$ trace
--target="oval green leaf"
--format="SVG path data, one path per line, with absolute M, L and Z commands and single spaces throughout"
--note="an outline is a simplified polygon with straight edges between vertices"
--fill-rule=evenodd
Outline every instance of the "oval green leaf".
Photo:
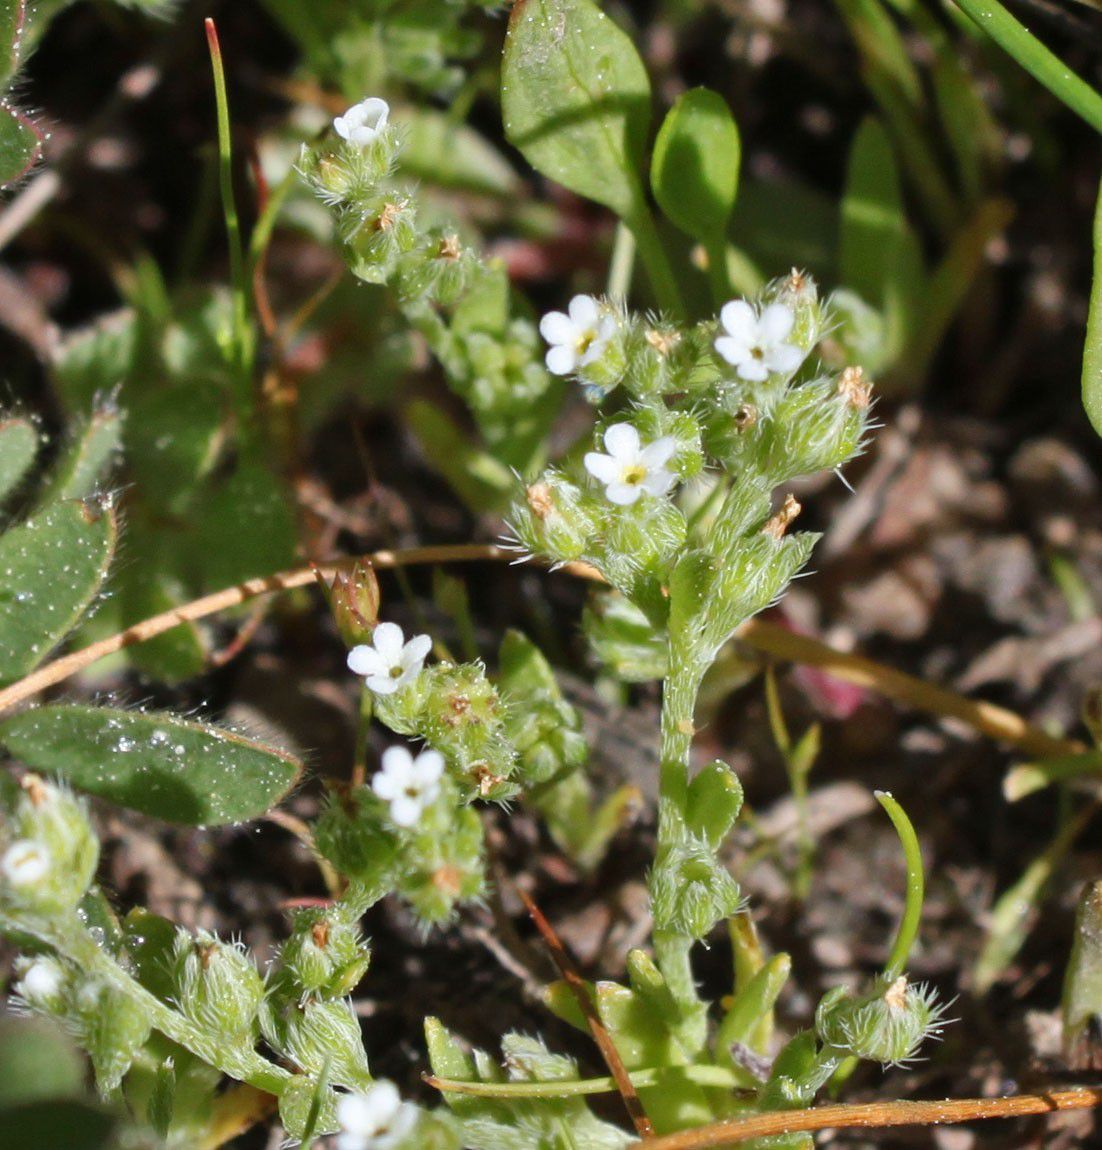
M 292 756 L 223 729 L 162 713 L 136 712 L 80 705 L 49 705 L 18 715 L 0 724 L 0 743 L 28 766 L 41 773 L 61 776 L 79 789 L 168 822 L 195 825 L 222 825 L 261 816 L 284 796 L 300 776 L 303 764 Z
M 13 527 L 0 536 L 0 683 L 17 679 L 30 672 L 79 621 L 102 584 L 113 556 L 117 533 L 115 514 L 110 507 L 69 500 L 50 505 L 19 526 Z
M 741 150 L 738 128 L 726 102 L 716 93 L 706 88 L 697 88 L 684 93 L 667 114 L 655 143 L 651 172 L 652 189 L 663 212 L 680 230 L 702 242 L 714 242 L 724 235 L 737 195 Z
M 517 0 L 511 11 L 502 67 L 502 102 L 506 136 L 538 171 L 578 194 L 608 207 L 622 217 L 633 216 L 641 197 L 640 175 L 650 117 L 650 87 L 646 70 L 630 38 L 590 0 Z

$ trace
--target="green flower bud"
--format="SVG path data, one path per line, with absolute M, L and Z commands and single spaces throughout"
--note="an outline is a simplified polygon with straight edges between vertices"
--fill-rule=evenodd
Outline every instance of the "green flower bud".
M 308 1123 L 317 1105 L 317 1111 L 313 1129 L 315 1134 L 321 1135 L 335 1133 L 338 1129 L 336 1107 L 338 1095 L 329 1085 L 323 1085 L 317 1077 L 297 1073 L 284 1087 L 279 1097 L 279 1108 L 280 1120 L 287 1134 L 294 1139 L 300 1139 L 305 1135 Z
M 353 1089 L 365 1086 L 371 1079 L 359 1022 L 350 1003 L 346 1000 L 300 1002 L 273 995 L 265 1000 L 260 1013 L 262 1031 L 267 1042 L 310 1075 L 321 1075 L 328 1066 L 328 1082 Z
M 541 479 L 527 487 L 523 500 L 515 503 L 508 519 L 518 542 L 531 554 L 544 556 L 556 562 L 573 562 L 583 557 L 596 531 L 596 521 L 594 502 L 577 486 L 556 473 L 548 471 Z
M 509 630 L 502 644 L 500 655 L 500 687 L 507 703 L 505 729 L 519 756 L 518 769 L 527 785 L 539 784 L 581 768 L 588 756 L 579 713 L 564 698 L 549 664 L 537 647 L 520 632 Z
M 64 1013 L 72 987 L 68 969 L 56 958 L 45 954 L 33 958 L 21 957 L 16 960 L 15 969 L 17 980 L 12 988 L 14 993 L 31 1008 L 53 1016 L 60 1016 Z
M 817 286 L 813 278 L 807 273 L 794 268 L 788 276 L 771 282 L 762 293 L 763 306 L 773 303 L 780 303 L 791 309 L 796 319 L 787 339 L 806 353 L 810 352 L 820 340 L 825 326 L 824 308 L 819 298 Z
M 79 1043 L 88 1053 L 93 1063 L 98 1089 L 107 1096 L 118 1088 L 138 1052 L 145 1043 L 151 1031 L 152 1023 L 141 1004 L 127 995 L 104 983 L 88 980 L 72 996 L 68 1018 L 75 1031 Z
M 372 888 L 389 886 L 398 857 L 398 837 L 386 822 L 386 808 L 367 787 L 332 795 L 314 826 L 314 840 L 319 852 L 332 863 L 339 873 Z
M 442 924 L 450 919 L 459 903 L 481 897 L 485 890 L 484 837 L 481 820 L 474 808 L 466 807 L 442 811 L 439 805 L 427 812 L 403 851 L 404 871 L 398 882 L 398 892 L 426 925 Z
M 679 553 L 683 550 L 687 533 L 686 521 L 677 507 L 666 499 L 641 498 L 635 504 L 617 508 L 608 518 L 603 539 L 592 551 L 592 560 L 608 581 L 651 615 L 664 613 L 661 590 Z
M 667 847 L 660 851 L 649 880 L 655 928 L 698 939 L 703 939 L 717 922 L 734 914 L 742 903 L 739 885 L 718 861 L 708 846 L 698 840 L 690 840 Z
M 21 781 L 21 789 L 6 825 L 0 831 L 0 902 L 25 913 L 52 915 L 72 910 L 80 903 L 93 879 L 98 859 L 98 843 L 87 816 L 85 804 L 67 790 L 44 781 L 36 775 L 28 774 Z
M 315 149 L 303 147 L 298 166 L 299 172 L 318 198 L 332 207 L 345 208 L 351 213 L 361 214 L 376 193 L 379 185 L 391 175 L 399 152 L 400 142 L 394 128 L 388 126 L 369 145 L 361 146 L 342 141 L 334 147 Z
M 354 220 L 344 236 L 351 270 L 360 279 L 370 283 L 384 284 L 394 275 L 400 258 L 413 250 L 419 240 L 413 201 L 403 196 L 387 197 Z
M 175 938 L 171 972 L 174 999 L 181 1013 L 205 1031 L 227 1042 L 251 1044 L 256 1040 L 258 1010 L 264 995 L 263 981 L 254 964 L 242 945 L 225 943 L 209 932 L 199 931 L 194 937 L 181 928 Z
M 292 933 L 280 952 L 274 978 L 280 982 L 288 981 L 302 993 L 325 999 L 342 998 L 348 995 L 362 979 L 370 964 L 370 951 L 357 925 L 344 922 L 325 909 L 309 908 L 296 914 Z
M 903 1064 L 913 1059 L 925 1039 L 938 1036 L 943 1026 L 944 1004 L 938 1003 L 936 992 L 924 985 L 910 983 L 904 975 L 892 981 L 879 978 L 869 993 L 856 996 L 839 987 L 824 997 L 816 1011 L 816 1029 L 821 1041 L 856 1057 L 889 1065 Z

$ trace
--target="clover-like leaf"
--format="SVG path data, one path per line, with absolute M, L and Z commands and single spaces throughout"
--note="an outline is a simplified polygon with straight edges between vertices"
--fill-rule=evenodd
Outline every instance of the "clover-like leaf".
M 280 800 L 299 778 L 303 763 L 289 754 L 221 728 L 155 712 L 135 712 L 81 705 L 47 705 L 0 722 L 0 744 L 37 772 L 60 776 L 79 788 L 112 802 L 170 822 L 194 825 L 220 825 L 258 817 Z

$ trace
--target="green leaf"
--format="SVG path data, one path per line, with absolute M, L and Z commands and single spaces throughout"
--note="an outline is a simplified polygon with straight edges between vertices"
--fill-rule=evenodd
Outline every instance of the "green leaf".
M 213 381 L 190 380 L 168 386 L 140 399 L 131 406 L 126 433 L 126 456 L 136 478 L 142 498 L 162 512 L 179 515 L 193 499 L 197 483 L 215 463 L 223 438 L 227 401 L 226 390 Z
M 39 433 L 30 421 L 20 418 L 0 418 L 0 501 L 13 492 L 33 464 L 39 445 Z
M 631 40 L 590 0 L 518 0 L 511 11 L 502 67 L 502 101 L 506 136 L 538 171 L 580 195 L 607 206 L 624 218 L 636 213 L 641 200 L 640 175 L 650 117 L 650 89 L 648 75 Z
M 114 1121 L 110 1114 L 94 1104 L 70 1099 L 51 1099 L 6 1110 L 0 1121 L 0 1150 L 26 1150 L 30 1147 L 63 1147 L 67 1150 L 106 1150 L 118 1144 L 113 1133 Z
M 40 152 L 42 137 L 32 122 L 6 104 L 0 103 L 0 188 L 5 187 L 21 178 L 37 160 Z
M 19 65 L 19 41 L 25 18 L 26 0 L 0 0 L 0 81 L 6 81 L 13 75 Z
M 1093 278 L 1088 317 L 1082 377 L 1082 401 L 1089 419 L 1096 432 L 1102 436 L 1102 184 L 1101 182 L 1093 226 L 1093 245 L 1094 251 Z
M 123 416 L 116 408 L 109 406 L 95 411 L 87 421 L 78 421 L 73 435 L 42 491 L 38 502 L 41 507 L 60 500 L 85 499 L 93 494 L 116 460 L 121 442 Z
M 695 88 L 683 94 L 667 115 L 658 134 L 652 158 L 651 183 L 656 198 L 667 218 L 688 235 L 705 243 L 712 242 L 724 235 L 737 195 L 740 161 L 740 139 L 736 123 L 725 101 L 716 93 L 706 88 Z
M 406 408 L 406 418 L 422 446 L 426 457 L 441 473 L 466 505 L 475 512 L 500 511 L 506 507 L 517 483 L 509 469 L 487 452 L 480 449 L 439 406 L 416 399 Z
M 193 825 L 220 825 L 259 817 L 281 799 L 299 778 L 303 763 L 288 754 L 214 726 L 186 721 L 170 714 L 135 712 L 88 706 L 48 705 L 16 716 L 0 724 L 0 742 L 35 771 L 60 775 L 77 787 L 122 806 L 171 822 Z
M 5 1123 L 9 1108 L 33 1101 L 82 1096 L 87 1065 L 56 1022 L 51 1019 L 21 1017 L 6 1012 L 0 1019 L 0 1112 L 6 1112 L 0 1119 L 0 1127 Z
M 91 603 L 105 577 L 113 555 L 117 532 L 115 514 L 112 508 L 74 501 L 53 504 L 0 537 L 0 683 L 28 674 L 77 623 Z

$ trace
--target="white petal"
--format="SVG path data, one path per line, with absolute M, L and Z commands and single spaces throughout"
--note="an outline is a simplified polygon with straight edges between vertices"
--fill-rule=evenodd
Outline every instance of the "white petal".
M 674 484 L 676 476 L 672 473 L 663 469 L 657 469 L 649 472 L 640 485 L 651 495 L 657 497 L 664 496 Z
M 380 695 L 389 695 L 394 693 L 399 689 L 400 683 L 398 679 L 392 678 L 388 673 L 372 675 L 365 680 L 365 685 L 374 693 Z
M 612 503 L 623 506 L 634 504 L 640 497 L 642 493 L 642 486 L 616 482 L 608 485 L 605 495 Z
M 672 436 L 662 436 L 646 447 L 640 452 L 639 459 L 640 464 L 649 469 L 660 468 L 676 453 L 678 444 Z
M 409 827 L 415 825 L 421 816 L 423 805 L 419 799 L 403 794 L 393 799 L 388 807 L 391 820 L 400 827 Z
M 716 339 L 714 345 L 718 354 L 731 365 L 736 366 L 751 358 L 751 345 L 740 338 L 723 336 Z
M 763 361 L 755 358 L 750 357 L 737 365 L 737 375 L 744 380 L 758 382 L 765 381 L 769 375 L 769 370 Z
M 407 669 L 413 666 L 422 664 L 432 648 L 433 642 L 430 636 L 426 634 L 419 634 L 412 637 L 404 646 L 402 650 L 400 663 L 402 667 Z
M 378 137 L 379 133 L 376 129 L 368 125 L 360 125 L 352 129 L 350 136 L 350 142 L 360 147 L 365 147 L 372 142 Z
M 770 372 L 794 372 L 800 365 L 804 358 L 804 353 L 798 346 L 782 343 L 769 348 L 764 361 Z
M 381 771 L 372 776 L 371 789 L 376 796 L 383 800 L 388 802 L 395 799 L 405 792 L 406 788 L 405 780 L 399 776 Z
M 570 319 L 579 332 L 597 329 L 599 318 L 599 308 L 597 302 L 592 296 L 579 294 L 572 298 L 568 306 L 568 311 Z
M 387 748 L 381 756 L 381 763 L 384 770 L 390 774 L 399 774 L 406 778 L 412 770 L 414 759 L 408 748 L 401 745 L 394 745 Z
M 568 375 L 574 371 L 578 362 L 577 352 L 573 345 L 556 345 L 547 352 L 545 362 L 548 371 L 555 375 L 563 376 Z
M 758 319 L 752 306 L 742 299 L 731 301 L 724 305 L 720 313 L 721 322 L 728 335 L 747 344 L 755 342 L 758 330 Z
M 786 305 L 779 303 L 774 303 L 765 308 L 758 323 L 759 335 L 763 342 L 774 344 L 785 340 L 794 326 L 795 318 L 793 311 Z
M 550 344 L 565 344 L 574 345 L 578 338 L 578 333 L 571 319 L 564 313 L 560 311 L 552 311 L 544 316 L 541 320 L 539 326 L 540 335 Z
M 361 644 L 353 648 L 347 656 L 347 665 L 355 674 L 363 676 L 385 674 L 388 669 L 385 661 L 376 649 L 372 646 Z
M 640 439 L 639 434 L 635 427 L 628 423 L 618 423 L 609 427 L 604 434 L 604 443 L 610 455 L 622 464 L 634 464 L 637 460 L 640 447 Z
M 584 456 L 584 465 L 587 471 L 602 483 L 608 484 L 618 480 L 623 470 L 622 465 L 610 456 L 602 453 L 590 452 Z
M 354 126 L 348 122 L 347 117 L 339 116 L 333 120 L 333 128 L 337 135 L 346 140 L 350 138 L 351 132 Z
M 392 667 L 399 664 L 405 640 L 401 627 L 391 622 L 385 622 L 377 625 L 372 636 L 372 644 L 385 661 L 388 666 Z
M 415 782 L 424 786 L 435 784 L 441 779 L 445 768 L 445 760 L 441 753 L 432 749 L 426 749 L 419 754 L 412 764 L 411 773 Z
M 344 1094 L 337 1100 L 336 1114 L 342 1133 L 365 1139 L 374 1135 L 378 1128 L 373 1107 L 367 1097 L 361 1094 Z
M 357 106 L 361 114 L 363 123 L 372 128 L 378 133 L 382 132 L 387 125 L 390 110 L 388 102 L 378 97 L 368 97 Z

